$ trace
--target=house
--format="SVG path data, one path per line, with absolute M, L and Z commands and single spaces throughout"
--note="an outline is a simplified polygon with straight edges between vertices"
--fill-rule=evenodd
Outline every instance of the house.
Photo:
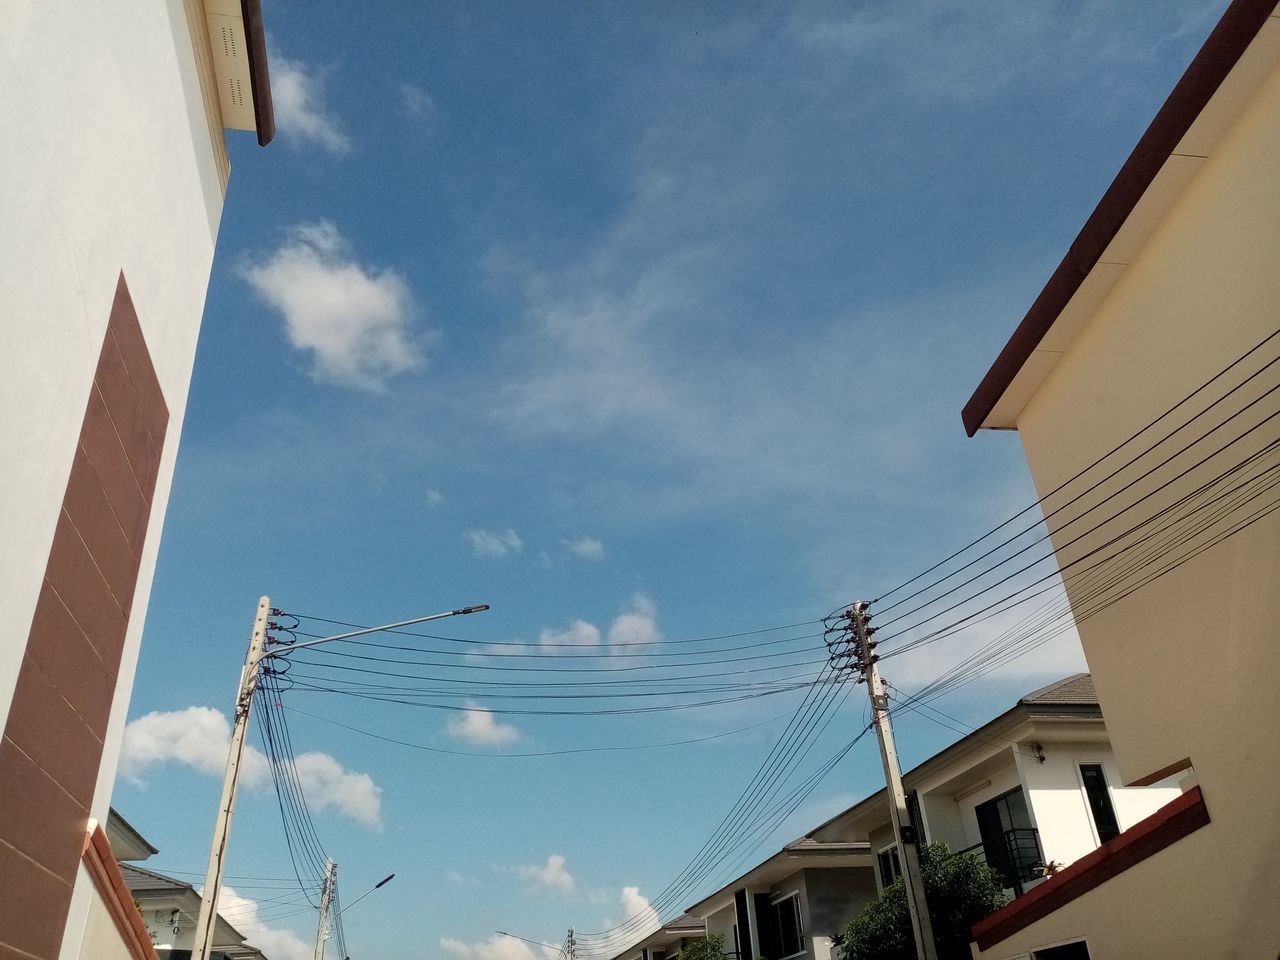
M 1163 808 L 975 927 L 975 956 L 995 958 L 1198 957 L 1274 958 L 1280 939 L 1280 824 L 1273 791 L 1280 778 L 1274 733 L 1279 729 L 1280 519 L 1270 485 L 1279 433 L 1274 369 L 1280 313 L 1280 176 L 1280 17 L 1274 0 L 1232 0 L 963 411 L 966 430 L 1017 430 L 1045 506 L 1057 559 L 1111 736 L 1117 783 L 1130 787 L 1175 777 L 1183 792 Z M 1093 575 L 1118 572 L 1111 585 Z
M 158 960 L 188 960 L 193 947 L 195 923 L 199 912 L 201 897 L 190 884 L 138 866 L 137 862 L 144 861 L 159 852 L 116 811 L 111 808 L 105 831 L 129 896 L 131 908 L 141 921 Z M 245 943 L 245 937 L 220 914 L 215 925 L 212 960 L 267 960 L 260 950 Z
M 122 873 L 154 945 L 159 960 L 187 960 L 194 949 L 195 928 L 202 899 L 191 884 L 132 864 L 121 864 Z M 256 948 L 245 945 L 245 936 L 220 914 L 216 919 L 211 960 L 231 960 L 243 956 L 262 956 Z
M 1077 674 L 1024 695 L 1012 708 L 902 775 L 916 831 L 924 842 L 943 841 L 954 851 L 978 855 L 1005 879 L 1008 896 L 1016 899 L 1043 882 L 1044 866 L 1051 861 L 1066 865 L 1096 850 L 1103 842 L 1157 810 L 1181 792 L 1169 783 L 1147 788 L 1121 788 L 1103 717 L 1088 674 Z M 833 817 L 687 911 L 706 919 L 708 932 L 725 933 L 727 944 L 744 958 L 829 960 L 842 929 L 901 872 L 886 793 L 883 789 Z
M 0 617 L 6 625 L 0 649 L 0 955 L 49 960 L 106 960 L 153 955 L 148 943 L 137 941 L 105 831 L 110 798 L 230 167 L 224 128 L 250 129 L 264 146 L 275 131 L 259 0 L 136 0 L 124 3 L 49 1 L 8 5 L 0 41 L 0 68 L 9 95 L 1 103 L 0 286 L 5 299 L 0 326 L 0 425 L 5 467 L 0 473 Z
M 689 942 L 706 936 L 706 926 L 702 919 L 685 913 L 680 917 L 664 925 L 638 942 L 614 956 L 611 960 L 674 960 Z

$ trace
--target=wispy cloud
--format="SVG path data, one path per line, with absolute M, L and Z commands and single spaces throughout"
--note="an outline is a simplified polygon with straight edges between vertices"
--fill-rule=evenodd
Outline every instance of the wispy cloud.
M 423 118 L 432 115 L 435 110 L 434 100 L 424 88 L 416 84 L 410 83 L 401 83 L 398 87 L 398 91 L 404 111 L 414 117 Z
M 477 703 L 468 701 L 464 709 L 453 715 L 448 721 L 447 730 L 451 737 L 473 745 L 488 746 L 506 746 L 518 741 L 521 735 L 519 729 L 513 725 L 499 722 L 492 711 Z
M 641 643 L 651 643 L 663 639 L 657 624 L 657 607 L 649 597 L 641 593 L 635 593 L 620 612 L 610 623 L 606 632 L 587 620 L 575 619 L 564 628 L 544 628 L 539 633 L 539 643 L 549 654 L 554 655 L 556 648 L 567 646 L 600 646 L 607 637 L 608 644 L 617 645 Z
M 330 113 L 325 102 L 323 75 L 302 62 L 274 55 L 270 63 L 272 99 L 277 126 L 284 139 L 298 145 L 307 143 L 317 145 L 334 155 L 343 155 L 350 151 L 351 144 L 338 119 Z
M 569 553 L 579 558 L 591 561 L 602 561 L 605 556 L 605 548 L 603 542 L 593 537 L 584 535 L 564 540 L 563 545 Z
M 171 763 L 185 766 L 209 776 L 221 777 L 224 771 L 231 730 L 230 723 L 224 714 L 213 708 L 194 706 L 175 711 L 155 711 L 129 722 L 125 728 L 119 767 L 121 775 L 138 785 L 145 785 L 147 775 L 155 769 Z M 349 770 L 333 757 L 323 752 L 305 752 L 293 757 L 298 778 L 309 807 L 319 811 L 330 810 L 372 829 L 381 829 L 381 789 L 368 774 Z M 269 759 L 253 745 L 246 745 L 241 771 L 241 782 L 248 788 L 264 788 L 270 782 L 271 770 Z
M 524 543 L 515 530 L 509 528 L 505 530 L 471 529 L 463 533 L 463 539 L 475 556 L 483 558 L 501 559 L 522 551 Z
M 336 226 L 326 220 L 290 227 L 283 244 L 262 259 L 244 264 L 240 273 L 258 295 L 282 315 L 288 340 L 295 348 L 310 353 L 314 361 L 313 374 L 317 379 L 369 390 L 381 390 L 388 379 L 421 366 L 423 358 L 410 326 L 416 305 L 407 283 L 395 270 L 362 265 Z
M 566 858 L 559 854 L 551 854 L 544 865 L 518 865 L 510 869 L 535 887 L 566 895 L 573 893 L 575 889 L 575 880 L 566 867 Z

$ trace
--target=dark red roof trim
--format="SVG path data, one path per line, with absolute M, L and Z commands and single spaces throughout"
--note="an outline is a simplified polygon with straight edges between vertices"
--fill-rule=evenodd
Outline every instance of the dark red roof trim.
M 1014 901 L 975 924 L 970 933 L 980 949 L 986 950 L 1053 912 L 1209 823 L 1210 819 L 1200 790 L 1197 786 Z
M 276 131 L 268 65 L 268 59 L 260 0 L 241 0 L 242 17 L 248 44 L 251 93 L 255 113 L 258 144 L 264 147 L 270 143 Z
M 1072 244 L 1067 253 L 962 411 L 964 426 L 969 437 L 974 435 L 1052 326 L 1200 113 L 1277 6 L 1277 0 L 1233 0 L 1171 93 Z

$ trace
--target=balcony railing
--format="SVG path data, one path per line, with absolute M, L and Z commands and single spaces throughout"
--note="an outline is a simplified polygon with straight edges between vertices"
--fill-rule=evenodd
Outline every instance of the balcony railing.
M 956 852 L 960 854 L 971 854 L 980 858 L 993 870 L 1004 879 L 1005 886 L 1013 890 L 1015 896 L 1022 896 L 1029 882 L 1041 878 L 1044 874 L 1044 861 L 1037 830 L 1033 828 L 1016 828 L 994 836 L 984 838 L 980 843 Z

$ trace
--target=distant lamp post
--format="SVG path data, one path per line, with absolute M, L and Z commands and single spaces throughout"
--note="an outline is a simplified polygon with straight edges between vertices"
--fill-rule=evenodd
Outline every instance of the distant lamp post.
M 367 896 L 389 883 L 395 877 L 394 873 L 380 881 L 367 891 L 349 904 L 345 906 L 338 912 L 337 917 L 344 913 Z

